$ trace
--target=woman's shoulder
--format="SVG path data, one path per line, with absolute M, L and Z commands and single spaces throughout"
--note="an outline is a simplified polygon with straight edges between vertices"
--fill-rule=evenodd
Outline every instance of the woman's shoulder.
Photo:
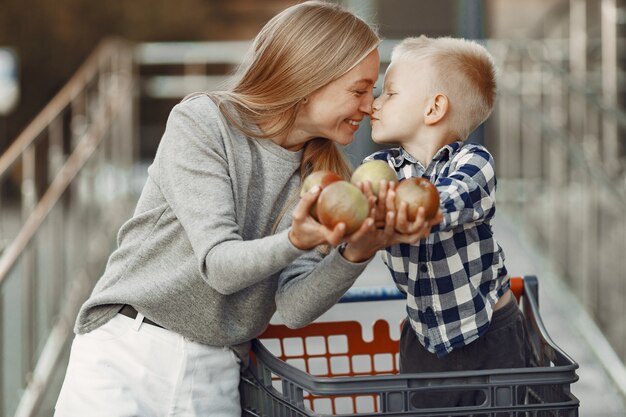
M 186 97 L 173 107 L 169 116 L 168 123 L 183 123 L 203 136 L 222 137 L 229 136 L 233 134 L 231 126 L 227 122 L 225 117 L 213 99 L 206 93 L 195 93 Z
M 205 93 L 194 93 L 187 96 L 174 106 L 171 113 L 181 113 L 190 115 L 194 115 L 203 119 L 214 120 L 220 120 L 220 111 L 211 97 Z

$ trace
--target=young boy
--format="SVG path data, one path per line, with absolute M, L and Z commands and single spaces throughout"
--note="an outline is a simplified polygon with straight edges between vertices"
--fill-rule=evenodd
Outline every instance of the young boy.
M 401 179 L 417 176 L 428 178 L 439 189 L 443 218 L 441 223 L 433 227 L 430 236 L 413 245 L 403 244 L 388 247 L 382 256 L 398 286 L 407 296 L 408 319 L 404 322 L 400 343 L 400 372 L 433 372 L 522 367 L 529 366 L 529 353 L 524 319 L 509 288 L 509 278 L 504 263 L 504 253 L 494 238 L 490 223 L 495 213 L 495 171 L 493 158 L 484 146 L 463 143 L 470 133 L 488 118 L 493 109 L 496 93 L 495 67 L 491 56 L 482 46 L 467 40 L 448 38 L 433 39 L 422 36 L 406 39 L 395 47 L 384 81 L 383 92 L 373 103 L 372 138 L 378 144 L 397 144 L 401 146 L 375 153 L 367 158 L 387 161 Z M 415 399 L 415 407 L 470 405 L 480 402 L 472 393 L 452 392 Z

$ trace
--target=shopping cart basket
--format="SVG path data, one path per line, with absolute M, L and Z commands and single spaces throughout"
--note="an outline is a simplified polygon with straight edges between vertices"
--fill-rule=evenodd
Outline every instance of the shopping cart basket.
M 535 416 L 578 416 L 579 401 L 570 391 L 570 385 L 579 379 L 576 374 L 578 365 L 550 339 L 539 314 L 538 301 L 538 282 L 535 276 L 511 279 L 511 286 L 523 311 L 537 363 L 537 367 L 471 371 L 412 374 L 398 374 L 398 340 L 391 340 L 388 322 L 381 320 L 373 325 L 373 341 L 363 341 L 361 323 L 354 321 L 315 323 L 301 329 L 291 329 L 281 325 L 271 325 L 263 335 L 252 343 L 252 358 L 249 368 L 243 373 L 240 386 L 243 416 L 271 417 L 276 416 L 323 416 L 334 415 L 355 416 Z M 470 392 L 480 399 L 477 406 L 418 409 L 412 406 L 412 397 L 444 392 Z M 370 293 L 354 289 L 345 296 L 343 301 L 367 301 L 402 297 L 396 292 L 383 289 Z

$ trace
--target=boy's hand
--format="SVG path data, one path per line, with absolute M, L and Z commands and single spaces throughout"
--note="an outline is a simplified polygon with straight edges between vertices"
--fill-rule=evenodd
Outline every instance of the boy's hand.
M 429 222 L 425 221 L 424 217 L 425 211 L 423 207 L 419 207 L 416 219 L 412 222 L 409 221 L 408 216 L 408 207 L 405 202 L 401 202 L 400 207 L 398 207 L 398 213 L 395 227 L 396 231 L 402 234 L 412 234 L 416 233 L 421 234 L 426 227 L 429 231 L 432 226 L 440 223 L 443 219 L 443 215 L 440 209 L 437 213 Z
M 372 218 L 368 218 L 357 232 L 347 238 L 347 244 L 343 254 L 345 258 L 353 262 L 360 262 L 370 258 L 379 250 L 391 245 L 403 243 L 414 244 L 428 236 L 432 226 L 441 222 L 443 217 L 440 211 L 435 218 L 428 222 L 424 220 L 424 209 L 420 209 L 416 219 L 408 228 L 411 232 L 403 233 L 399 233 L 396 229 L 396 213 L 393 211 L 387 211 L 383 228 L 376 227 Z
M 371 184 L 369 181 L 361 182 L 358 185 L 361 191 L 367 196 L 369 201 L 373 197 L 374 201 L 372 217 L 374 218 L 376 227 L 379 228 L 383 228 L 386 223 L 386 214 L 390 211 L 395 211 L 395 189 L 396 183 L 387 181 L 381 180 L 379 187 L 379 193 L 377 197 L 373 195 Z

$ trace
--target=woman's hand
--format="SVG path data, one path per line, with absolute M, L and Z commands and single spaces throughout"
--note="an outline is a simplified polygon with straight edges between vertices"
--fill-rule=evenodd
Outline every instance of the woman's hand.
M 322 244 L 329 244 L 334 247 L 338 245 L 343 239 L 345 232 L 345 223 L 338 223 L 333 230 L 322 225 L 313 218 L 310 214 L 311 208 L 317 199 L 321 190 L 319 186 L 316 186 L 303 196 L 295 208 L 292 215 L 292 226 L 289 234 L 289 238 L 293 245 L 302 250 L 308 250 Z
M 362 185 L 365 193 L 369 191 L 372 223 L 365 222 L 359 230 L 349 237 L 343 255 L 347 259 L 353 262 L 360 262 L 370 258 L 379 250 L 391 245 L 403 243 L 414 244 L 428 236 L 432 227 L 442 221 L 443 216 L 440 210 L 435 217 L 429 221 L 425 221 L 425 208 L 419 208 L 415 221 L 409 222 L 407 218 L 407 210 L 406 203 L 401 203 L 400 211 L 396 212 L 395 201 L 395 184 L 391 183 L 385 188 L 381 187 L 378 199 L 375 201 L 367 184 Z M 384 222 L 380 228 L 378 224 L 373 224 L 373 219 L 381 219 L 380 211 L 385 209 Z
M 417 223 L 419 221 L 421 226 L 414 232 L 407 234 L 398 233 L 395 229 L 396 219 L 396 214 L 393 210 L 386 213 L 385 223 L 383 228 L 379 228 L 375 226 L 373 217 L 366 220 L 359 230 L 347 238 L 347 243 L 343 255 L 346 259 L 352 262 L 362 262 L 374 256 L 377 251 L 391 245 L 402 243 L 409 243 L 413 244 L 427 236 L 430 232 L 431 225 L 423 220 L 424 215 L 423 211 L 418 213 Z

